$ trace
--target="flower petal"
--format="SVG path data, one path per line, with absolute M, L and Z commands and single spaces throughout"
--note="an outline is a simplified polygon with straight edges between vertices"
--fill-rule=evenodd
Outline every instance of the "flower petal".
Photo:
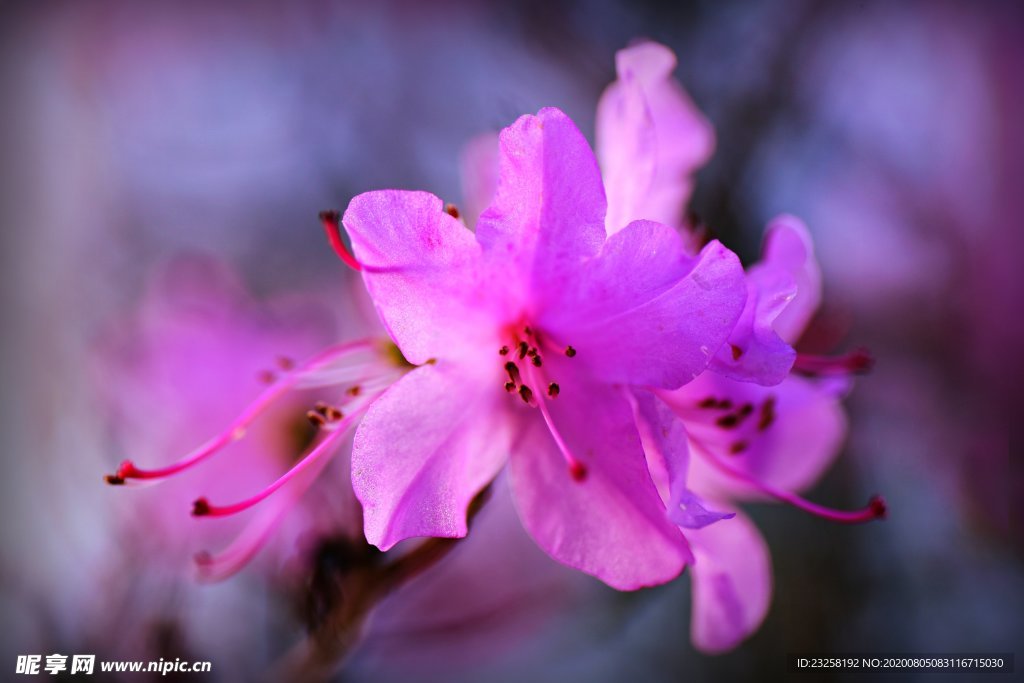
M 791 215 L 781 215 L 771 221 L 766 230 L 761 262 L 764 266 L 786 271 L 796 283 L 796 295 L 778 315 L 774 322 L 774 328 L 780 337 L 791 344 L 799 338 L 816 311 L 821 302 L 821 272 L 814 255 L 813 241 L 803 221 Z
M 693 186 L 692 174 L 710 157 L 714 147 L 714 130 L 671 74 L 677 65 L 675 55 L 665 46 L 651 42 L 644 42 L 618 52 L 616 56 L 618 79 L 605 90 L 598 106 L 596 128 L 597 147 L 608 195 L 607 231 L 612 234 L 636 219 L 649 219 L 678 227 Z
M 477 224 L 477 236 L 484 249 L 501 262 L 505 262 L 517 276 L 524 295 L 545 290 L 578 266 L 581 260 L 597 253 L 605 239 L 604 224 L 606 204 L 599 168 L 586 140 L 570 119 L 558 109 L 545 108 L 535 116 L 523 116 L 500 134 L 500 176 L 493 204 L 482 213 Z
M 770 263 L 762 263 L 751 268 L 747 274 L 747 297 L 744 309 L 726 344 L 721 347 L 709 367 L 712 371 L 729 378 L 742 381 L 751 381 L 768 386 L 779 384 L 788 376 L 796 357 L 795 350 L 779 337 L 774 328 L 774 321 L 796 295 L 796 284 L 788 273 Z
M 481 281 L 480 250 L 472 232 L 445 212 L 441 200 L 430 193 L 389 190 L 361 194 L 353 199 L 345 213 L 343 223 L 351 239 L 354 255 L 364 265 L 363 276 L 368 290 L 387 329 L 408 360 L 419 365 L 431 358 L 458 355 L 461 349 L 481 348 L 482 335 L 494 329 L 492 325 L 483 324 L 491 315 L 493 300 L 485 297 Z
M 719 653 L 732 649 L 759 627 L 767 613 L 772 593 L 771 563 L 767 547 L 759 532 L 745 516 L 741 514 L 734 519 L 699 530 L 688 532 L 696 559 L 692 569 L 693 604 L 691 626 L 691 639 L 696 648 L 708 653 Z
M 846 419 L 837 395 L 829 386 L 792 375 L 777 386 L 768 388 L 745 382 L 737 382 L 706 373 L 679 391 L 660 393 L 662 397 L 685 422 L 694 454 L 690 462 L 689 485 L 696 490 L 725 497 L 762 498 L 754 489 L 724 474 L 706 461 L 706 452 L 727 461 L 728 465 L 782 490 L 799 491 L 807 488 L 818 479 L 838 453 L 846 430 Z M 726 404 L 728 408 L 708 407 L 711 400 Z M 750 406 L 749 414 L 737 420 L 742 411 L 745 404 Z
M 558 398 L 548 403 L 555 426 L 588 471 L 582 482 L 572 478 L 565 459 L 539 415 L 529 415 L 524 421 L 523 440 L 513 450 L 510 463 L 513 492 L 524 525 L 543 550 L 562 563 L 593 575 L 620 591 L 664 583 L 676 577 L 691 557 L 680 530 L 670 523 L 647 468 L 629 404 L 620 390 L 583 380 L 559 367 L 557 374 L 562 390 Z
M 679 526 L 689 529 L 700 528 L 721 520 L 733 518 L 736 513 L 726 513 L 709 510 L 701 498 L 686 487 L 689 456 L 688 437 L 682 421 L 667 405 L 650 392 L 636 389 L 633 394 L 637 426 L 652 476 L 666 504 L 669 519 Z
M 363 505 L 366 540 L 385 551 L 402 539 L 417 536 L 458 537 L 466 535 L 466 510 L 473 497 L 497 475 L 508 453 L 508 431 L 498 399 L 506 399 L 498 378 L 468 377 L 462 367 L 439 363 L 419 367 L 405 376 L 372 404 L 355 434 L 352 457 L 352 479 L 354 491 Z
M 637 221 L 609 238 L 601 254 L 583 267 L 576 278 L 547 293 L 547 301 L 540 318 L 543 328 L 552 332 L 560 343 L 577 348 L 578 360 L 604 381 L 669 388 L 676 388 L 701 373 L 733 328 L 743 308 L 746 295 L 743 272 L 736 255 L 715 241 L 707 245 L 697 257 L 687 256 L 677 233 L 669 227 L 648 221 Z

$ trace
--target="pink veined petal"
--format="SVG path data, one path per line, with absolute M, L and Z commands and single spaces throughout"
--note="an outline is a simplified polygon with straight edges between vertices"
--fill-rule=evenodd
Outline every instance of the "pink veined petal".
M 664 506 L 647 469 L 644 454 L 634 424 L 633 412 L 621 390 L 583 380 L 564 360 L 552 363 L 562 388 L 559 397 L 548 404 L 556 427 L 588 471 L 582 480 L 573 479 L 563 456 L 539 415 L 524 416 L 523 432 L 511 455 L 510 468 L 513 492 L 522 521 L 539 546 L 559 562 L 595 576 L 616 589 L 631 590 L 663 583 L 676 577 L 691 557 L 683 534 L 665 517 Z
M 471 229 L 475 228 L 478 218 L 494 199 L 497 188 L 500 165 L 499 150 L 499 139 L 497 133 L 485 133 L 474 138 L 464 147 L 460 160 L 460 173 L 463 195 L 462 215 L 466 223 Z
M 774 322 L 796 294 L 796 285 L 789 273 L 771 262 L 759 263 L 747 272 L 747 297 L 744 309 L 726 344 L 721 347 L 709 367 L 712 371 L 729 378 L 742 381 L 750 381 L 769 386 L 778 384 L 788 376 L 796 357 L 795 350 L 775 333 Z
M 421 364 L 432 358 L 456 355 L 462 350 L 490 346 L 480 335 L 493 331 L 493 299 L 485 296 L 486 288 L 481 281 L 480 249 L 472 233 L 461 223 L 445 212 L 441 200 L 430 193 L 387 190 L 361 194 L 353 198 L 344 215 L 343 223 L 351 239 L 354 255 L 364 266 L 363 275 L 367 288 L 387 329 L 408 360 L 415 364 Z
M 838 397 L 829 386 L 792 375 L 777 386 L 768 388 L 749 383 L 732 381 L 707 373 L 676 392 L 661 392 L 661 396 L 684 421 L 691 439 L 690 486 L 699 491 L 730 498 L 762 499 L 762 495 L 748 485 L 726 475 L 707 462 L 698 451 L 702 449 L 726 461 L 731 466 L 777 488 L 789 491 L 801 491 L 815 483 L 838 454 L 846 431 L 846 418 Z M 722 427 L 748 403 L 751 407 L 750 413 L 735 426 Z M 731 408 L 725 409 L 701 407 L 709 399 L 728 402 Z M 743 450 L 736 452 L 736 444 L 743 444 Z
M 821 301 L 822 276 L 815 257 L 812 239 L 803 221 L 791 215 L 780 215 L 771 221 L 766 229 L 761 262 L 764 266 L 785 270 L 794 279 L 796 286 L 796 295 L 774 320 L 774 329 L 783 340 L 792 344 L 799 338 L 816 311 Z
M 500 133 L 500 174 L 494 201 L 481 215 L 477 223 L 476 236 L 491 258 L 505 265 L 512 274 L 504 284 L 507 289 L 516 286 L 520 295 L 529 298 L 533 292 L 543 292 L 577 269 L 580 261 L 597 253 L 605 240 L 604 224 L 606 201 L 597 162 L 585 138 L 565 114 L 555 108 L 545 108 L 535 116 L 525 115 Z
M 708 508 L 704 501 L 687 487 L 687 479 L 689 458 L 688 437 L 681 419 L 676 416 L 666 404 L 649 392 L 638 390 L 633 393 L 637 425 L 652 476 L 657 484 L 663 475 L 666 480 L 665 485 L 658 487 L 665 502 L 669 519 L 679 526 L 689 529 L 701 528 L 715 522 L 734 517 L 735 513 L 716 511 Z
M 691 639 L 696 648 L 708 653 L 720 653 L 733 648 L 759 628 L 767 613 L 772 593 L 772 580 L 770 556 L 763 538 L 746 516 L 739 514 L 736 518 L 688 533 L 695 556 L 695 562 L 691 569 L 693 598 L 691 626 Z
M 648 221 L 637 221 L 609 238 L 600 255 L 584 266 L 575 280 L 567 280 L 547 294 L 547 301 L 540 318 L 543 327 L 556 335 L 559 343 L 573 346 L 578 352 L 577 361 L 588 366 L 594 375 L 606 381 L 675 389 L 701 373 L 732 330 L 742 310 L 746 296 L 743 272 L 736 255 L 716 241 L 709 243 L 696 258 L 686 255 L 677 232 L 666 226 Z
M 715 142 L 713 129 L 672 75 L 676 65 L 675 55 L 665 46 L 651 42 L 644 42 L 618 52 L 616 56 L 618 79 L 606 89 L 598 105 L 596 131 L 597 147 L 608 195 L 609 208 L 606 225 L 610 235 L 636 219 L 649 219 L 678 227 L 693 186 L 693 173 L 710 158 Z
M 370 406 L 355 435 L 352 456 L 352 482 L 355 493 L 363 505 L 366 540 L 385 551 L 405 538 L 420 536 L 461 537 L 467 533 L 466 510 L 473 497 L 495 477 L 506 459 L 509 441 L 507 425 L 499 400 L 509 400 L 500 387 L 500 378 L 470 376 L 463 367 L 441 362 L 419 367 L 402 378 Z

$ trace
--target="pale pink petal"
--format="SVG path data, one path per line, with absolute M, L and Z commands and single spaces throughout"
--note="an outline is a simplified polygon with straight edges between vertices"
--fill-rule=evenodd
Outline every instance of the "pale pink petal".
M 499 403 L 508 397 L 500 388 L 500 377 L 467 376 L 468 369 L 440 362 L 414 369 L 372 404 L 355 434 L 352 457 L 352 483 L 356 494 L 363 505 L 366 540 L 385 551 L 402 539 L 418 536 L 461 537 L 467 532 L 465 509 L 476 494 L 494 478 L 506 459 L 509 447 L 508 422 Z
M 695 555 L 695 562 L 691 568 L 693 599 L 691 627 L 691 639 L 695 647 L 707 653 L 720 653 L 733 648 L 759 628 L 767 613 L 772 593 L 772 577 L 770 557 L 765 543 L 755 526 L 741 513 L 736 518 L 687 533 Z
M 496 192 L 500 165 L 499 150 L 499 139 L 497 133 L 487 133 L 474 138 L 464 147 L 460 160 L 460 173 L 463 195 L 462 215 L 466 223 L 471 229 L 475 228 L 479 216 L 492 203 Z
M 632 220 L 649 219 L 678 227 L 693 186 L 693 173 L 710 158 L 714 145 L 714 131 L 672 74 L 676 65 L 675 55 L 665 46 L 651 42 L 644 42 L 618 52 L 616 56 L 618 79 L 607 88 L 598 105 L 596 129 L 597 147 L 608 195 L 607 227 L 609 235 L 623 228 Z
M 606 201 L 597 162 L 585 138 L 565 114 L 555 108 L 545 108 L 535 116 L 523 116 L 500 134 L 500 175 L 494 203 L 480 215 L 475 234 L 492 258 L 507 265 L 516 280 L 505 282 L 504 287 L 515 287 L 524 295 L 546 291 L 555 282 L 578 269 L 581 260 L 597 253 L 605 240 L 604 223 Z
M 716 241 L 708 244 L 696 258 L 686 255 L 677 232 L 666 226 L 639 220 L 610 238 L 599 256 L 582 268 L 579 276 L 546 293 L 546 307 L 539 317 L 545 330 L 551 331 L 560 346 L 571 345 L 578 351 L 577 360 L 605 381 L 676 388 L 702 372 L 735 325 L 747 295 L 742 269 L 736 256 Z
M 733 518 L 734 513 L 710 510 L 702 499 L 687 488 L 688 463 L 689 459 L 688 438 L 683 422 L 666 404 L 648 391 L 636 390 L 633 395 L 637 427 L 652 476 L 666 505 L 669 519 L 679 526 L 689 529 L 700 528 L 721 520 Z
M 781 215 L 772 220 L 766 229 L 761 262 L 762 266 L 783 270 L 792 277 L 796 285 L 796 295 L 774 320 L 774 328 L 781 338 L 793 344 L 800 336 L 815 313 L 821 301 L 822 276 L 814 254 L 813 242 L 807 228 L 801 220 L 791 215 Z
M 669 522 L 660 497 L 649 474 L 630 405 L 621 390 L 585 381 L 572 372 L 568 361 L 561 360 L 552 370 L 563 388 L 558 398 L 549 402 L 554 424 L 587 471 L 584 480 L 573 479 L 565 458 L 538 414 L 525 416 L 522 439 L 513 450 L 510 464 L 514 496 L 524 525 L 543 550 L 562 563 L 593 575 L 619 590 L 629 590 L 664 583 L 676 577 L 690 558 L 687 544 L 678 528 Z
M 830 386 L 792 375 L 777 386 L 768 388 L 745 382 L 737 382 L 706 373 L 679 391 L 660 393 L 662 397 L 685 422 L 691 442 L 690 486 L 696 490 L 728 497 L 756 498 L 763 497 L 748 485 L 726 475 L 707 462 L 708 453 L 725 461 L 728 465 L 775 487 L 789 491 L 800 491 L 814 484 L 838 454 L 846 429 L 846 418 L 839 399 Z M 727 402 L 728 408 L 710 406 L 712 401 Z M 744 407 L 749 405 L 749 413 L 744 416 Z
M 440 199 L 430 193 L 389 190 L 365 193 L 354 198 L 345 213 L 343 223 L 351 239 L 354 256 L 364 265 L 363 277 L 383 322 L 407 359 L 414 364 L 421 364 L 432 358 L 457 354 L 462 350 L 495 346 L 485 336 L 493 332 L 493 297 L 487 297 L 480 269 L 480 250 L 472 232 L 446 212 Z
M 747 297 L 744 309 L 726 344 L 721 347 L 709 367 L 714 372 L 729 378 L 742 381 L 750 381 L 769 386 L 777 384 L 787 377 L 797 354 L 775 331 L 774 322 L 796 294 L 796 286 L 791 276 L 784 270 L 769 263 L 762 263 L 747 272 Z

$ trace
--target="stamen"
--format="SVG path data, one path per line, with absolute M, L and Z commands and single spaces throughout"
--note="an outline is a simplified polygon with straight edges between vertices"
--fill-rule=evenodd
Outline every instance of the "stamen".
M 319 216 L 328 238 L 329 243 L 341 260 L 352 269 L 358 271 L 362 271 L 362 266 L 349 251 L 344 242 L 341 236 L 340 227 L 340 212 L 331 210 L 333 211 L 321 211 Z
M 499 354 L 503 356 L 507 355 L 510 351 L 509 347 L 507 345 L 503 345 L 499 350 Z
M 277 383 L 267 388 L 251 403 L 242 412 L 226 429 L 175 463 L 162 468 L 147 470 L 139 468 L 130 460 L 124 460 L 113 475 L 106 477 L 109 484 L 116 485 L 124 484 L 127 479 L 148 480 L 161 479 L 178 473 L 196 465 L 244 436 L 246 429 L 282 395 L 298 382 L 304 373 L 331 362 L 366 348 L 371 348 L 374 342 L 367 340 L 361 340 L 328 348 L 311 358 L 292 372 L 286 375 Z
M 532 364 L 536 367 L 542 366 L 542 357 L 538 354 L 534 354 L 531 359 Z
M 715 456 L 712 450 L 690 435 L 690 440 L 711 464 L 729 476 L 741 481 L 769 496 L 829 521 L 845 524 L 856 524 L 885 518 L 887 514 L 887 507 L 883 497 L 876 495 L 871 497 L 867 505 L 862 509 L 850 511 L 838 510 L 814 503 L 794 493 L 782 490 L 755 478 L 751 475 L 735 468 Z
M 867 349 L 858 348 L 845 355 L 832 357 L 806 354 L 798 354 L 793 367 L 794 371 L 810 376 L 853 374 L 864 374 L 871 370 L 874 364 L 874 358 Z
M 504 385 L 505 390 L 510 393 L 514 391 L 516 387 L 515 383 L 511 381 L 507 381 Z
M 567 463 L 572 480 L 580 483 L 586 479 L 588 471 L 585 465 L 574 455 L 556 427 L 545 402 L 541 395 L 536 394 L 536 403 L 539 410 L 549 431 Z M 535 385 L 542 386 L 534 375 L 538 373 L 528 365 L 526 369 L 529 381 Z M 549 386 L 549 393 L 552 386 L 556 387 L 555 396 L 558 392 L 556 384 L 552 382 Z
M 518 355 L 521 360 L 525 358 L 528 352 L 529 345 L 524 341 L 518 343 Z
M 521 375 L 518 366 L 514 362 L 510 361 L 505 363 L 504 367 L 509 376 L 509 378 L 514 385 L 517 385 L 521 383 Z
M 306 417 L 313 426 L 317 428 L 322 428 L 326 423 L 326 417 L 319 412 L 312 410 L 306 412 Z
M 245 510 L 264 500 L 294 478 L 302 473 L 331 451 L 331 448 L 352 422 L 352 416 L 332 432 L 310 451 L 295 465 L 271 484 L 254 496 L 234 504 L 223 506 L 212 505 L 205 497 L 198 498 L 193 504 L 192 515 L 198 517 L 218 517 L 232 515 Z
M 738 361 L 744 353 L 743 349 L 733 344 L 729 344 L 731 351 L 732 358 L 734 361 Z
M 529 386 L 525 385 L 520 386 L 519 391 L 520 396 L 525 403 L 530 404 L 531 400 L 533 396 L 533 393 Z
M 575 349 L 571 345 L 566 347 L 565 351 L 565 355 L 570 358 L 575 357 L 577 353 Z
M 556 398 L 559 394 L 560 388 L 558 384 L 554 382 L 550 382 L 548 389 L 548 396 L 552 398 Z
M 717 399 L 710 396 L 700 401 L 697 405 L 699 408 L 706 409 L 717 407 Z
M 758 431 L 765 431 L 772 425 L 775 419 L 775 409 L 776 399 L 773 395 L 769 395 L 761 405 L 760 416 L 757 427 Z
M 448 203 L 444 205 L 444 211 L 451 216 L 456 219 L 460 218 L 460 213 L 457 207 L 454 204 Z

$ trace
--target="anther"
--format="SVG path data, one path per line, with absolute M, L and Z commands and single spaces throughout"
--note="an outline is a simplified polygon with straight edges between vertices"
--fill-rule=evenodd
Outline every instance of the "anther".
M 257 379 L 260 383 L 265 384 L 272 384 L 276 379 L 276 374 L 269 370 L 262 370 L 257 375 Z
M 809 375 L 864 374 L 874 366 L 874 358 L 867 349 L 859 348 L 845 355 L 833 357 L 804 354 L 798 354 L 793 367 L 795 371 Z
M 454 204 L 448 203 L 444 205 L 444 211 L 451 216 L 456 219 L 460 218 L 460 213 L 457 207 Z
M 536 354 L 531 357 L 531 361 L 534 366 L 538 367 L 542 366 L 542 357 L 538 354 Z
M 530 404 L 533 394 L 532 390 L 526 385 L 521 385 L 519 388 L 519 394 L 522 399 L 525 403 Z
M 504 385 L 505 390 L 510 393 L 514 391 L 516 387 L 515 383 L 511 381 L 507 381 Z
M 576 350 L 571 345 L 566 347 L 565 352 L 566 356 L 571 358 L 576 356 Z
M 729 344 L 731 350 L 731 354 L 734 361 L 738 361 L 744 353 L 743 349 L 733 344 Z
M 515 362 L 510 361 L 505 363 L 504 367 L 509 376 L 509 379 L 516 385 L 521 384 L 521 376 L 518 367 Z
M 507 355 L 510 351 L 509 347 L 507 345 L 503 345 L 499 350 L 499 354 L 503 356 Z
M 306 412 L 306 417 L 313 426 L 319 428 L 324 426 L 327 421 L 326 417 L 321 413 L 314 410 L 310 410 Z
M 354 385 L 348 389 L 346 393 L 350 396 L 355 397 L 360 395 L 362 389 L 360 385 Z
M 727 429 L 735 428 L 739 423 L 740 419 L 737 414 L 727 414 L 716 419 L 716 424 L 720 427 Z
M 125 485 L 125 479 L 117 474 L 111 475 L 105 475 L 104 479 L 107 484 L 116 486 Z
M 747 450 L 749 446 L 748 442 L 740 440 L 741 441 L 736 441 L 731 444 L 729 450 L 730 454 L 737 455 Z
M 706 409 L 717 407 L 718 402 L 716 398 L 710 396 L 700 401 L 697 405 L 699 408 Z
M 588 472 L 586 466 L 577 460 L 575 460 L 570 463 L 569 468 L 570 474 L 573 480 L 577 482 L 581 482 L 585 480 Z
M 336 422 L 342 419 L 344 416 L 343 412 L 335 406 L 328 406 L 324 416 L 331 422 Z
M 518 354 L 520 359 L 524 359 L 528 353 L 529 345 L 525 341 L 521 341 L 518 345 Z
M 193 502 L 192 512 L 192 516 L 199 517 L 208 515 L 210 512 L 210 505 L 208 500 L 204 497 L 200 497 Z
M 738 414 L 742 419 L 750 415 L 753 411 L 753 405 L 748 402 L 742 405 L 738 413 Z
M 554 382 L 550 382 L 548 389 L 548 393 L 547 391 L 549 397 L 554 398 L 558 396 L 560 391 L 560 388 L 558 384 Z
M 289 357 L 281 355 L 277 357 L 276 362 L 277 366 L 282 370 L 289 371 L 293 369 L 295 365 L 295 361 Z
M 726 398 L 721 400 L 717 404 L 717 408 L 725 410 L 731 409 L 734 403 L 730 399 Z
M 760 415 L 757 428 L 760 431 L 764 431 L 772 425 L 775 419 L 775 408 L 776 400 L 774 396 L 770 396 L 761 404 Z

